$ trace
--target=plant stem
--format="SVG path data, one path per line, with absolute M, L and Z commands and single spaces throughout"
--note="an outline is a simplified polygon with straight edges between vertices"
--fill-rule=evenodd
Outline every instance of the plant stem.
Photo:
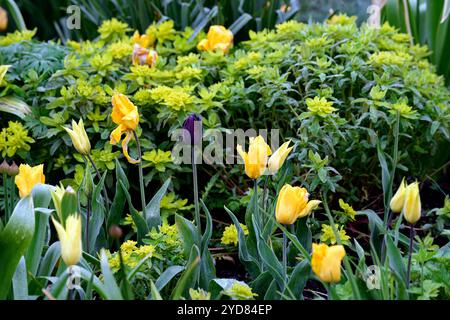
M 140 191 L 141 199 L 142 211 L 144 214 L 144 212 L 146 205 L 145 195 L 144 184 L 143 176 L 142 159 L 142 155 L 140 143 L 139 139 L 137 135 L 136 131 L 133 131 L 134 139 L 135 137 L 138 153 L 139 161 L 138 165 L 139 171 L 139 175 Z
M 283 268 L 284 272 L 285 280 L 287 280 L 287 237 L 285 233 L 283 231 L 283 253 L 282 251 L 283 257 L 282 256 L 283 262 Z
M 101 182 L 102 178 L 102 177 L 98 168 L 92 158 L 90 154 L 88 154 L 87 157 L 90 162 L 92 165 L 96 173 L 97 177 Z M 107 192 L 104 183 L 102 187 L 103 196 L 104 196 L 107 210 L 109 213 L 109 200 Z M 88 170 L 88 168 L 86 165 L 86 170 Z
M 264 213 L 268 212 L 267 211 L 268 192 L 268 186 L 269 178 L 268 174 L 265 178 L 263 192 L 263 207 Z M 263 228 L 265 224 L 265 217 L 264 219 L 265 214 L 263 216 Z
M 254 205 L 255 215 L 257 218 L 257 219 L 259 226 L 260 231 L 262 222 L 261 219 L 259 212 L 259 208 L 258 189 L 258 179 L 254 179 L 254 191 L 253 189 L 254 195 Z
M 7 178 L 7 174 L 5 173 L 3 173 L 3 182 L 4 198 L 4 202 L 5 212 L 6 222 L 8 221 L 10 216 L 10 211 L 9 213 L 10 208 L 8 198 L 8 193 Z
M 410 284 L 411 263 L 412 261 L 413 243 L 414 233 L 414 229 L 412 224 L 410 224 L 410 233 L 409 238 L 410 236 L 409 246 L 409 250 L 408 263 L 407 270 L 406 287 L 409 288 Z
M 16 188 L 14 180 L 14 177 L 10 177 L 10 187 L 11 185 L 9 192 L 10 190 L 10 213 L 12 214 L 13 210 L 14 212 L 15 204 L 15 196 Z
M 86 251 L 88 253 L 90 253 L 89 242 L 89 224 L 90 220 L 91 210 L 92 198 L 91 200 L 92 195 L 90 193 L 87 198 L 86 218 L 86 227 L 85 231 Z
M 197 227 L 200 236 L 200 238 L 202 234 L 201 230 L 201 226 L 200 211 L 198 196 L 198 178 L 196 161 L 195 156 L 195 147 L 191 145 L 191 160 L 192 164 L 193 182 L 193 186 L 194 190 L 193 191 L 195 210 L 195 219 Z
M 352 290 L 355 300 L 360 300 L 361 296 L 352 270 L 347 256 L 345 256 L 343 260 L 345 270 L 346 270 L 347 277 L 351 284 Z M 329 209 L 328 204 L 326 198 L 326 193 L 324 192 L 322 196 L 323 203 L 326 214 L 328 218 L 334 234 L 335 234 L 336 240 L 339 245 L 343 245 L 341 240 L 340 235 L 335 225 L 334 220 Z

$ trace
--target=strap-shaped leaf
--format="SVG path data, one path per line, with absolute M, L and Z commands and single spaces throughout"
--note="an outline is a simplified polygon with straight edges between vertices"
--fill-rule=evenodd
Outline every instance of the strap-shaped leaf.
M 33 200 L 31 196 L 27 196 L 19 201 L 13 212 L 12 216 L 0 234 L 0 300 L 5 299 L 8 295 L 11 284 L 11 280 L 18 264 L 21 258 L 25 253 L 30 244 L 33 237 L 35 225 L 35 218 L 34 213 Z
M 147 205 L 144 211 L 144 218 L 146 221 L 149 230 L 152 230 L 153 227 L 158 229 L 161 224 L 160 208 L 160 204 L 163 197 L 166 193 L 171 181 L 169 177 L 163 185 L 153 197 Z

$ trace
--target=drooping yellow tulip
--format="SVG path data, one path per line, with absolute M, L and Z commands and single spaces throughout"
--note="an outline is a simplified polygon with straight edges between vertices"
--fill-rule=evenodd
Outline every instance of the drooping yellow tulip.
M 390 204 L 390 206 L 391 210 L 395 213 L 399 213 L 402 211 L 404 203 L 405 197 L 405 193 L 407 185 L 404 178 L 403 179 L 398 189 L 395 194 L 392 198 Z
M 0 8 L 0 32 L 6 30 L 8 25 L 8 16 L 6 10 L 4 10 L 1 6 Z
M 112 112 L 112 121 L 119 126 L 113 130 L 110 136 L 110 144 L 116 144 L 120 142 L 123 133 L 126 133 L 126 136 L 123 141 L 122 144 L 123 153 L 129 162 L 134 164 L 140 162 L 134 159 L 129 156 L 128 151 L 128 143 L 132 137 L 133 133 L 136 129 L 138 125 L 139 121 L 139 114 L 137 108 L 125 95 L 121 94 L 115 94 L 112 98 L 112 103 L 113 107 Z
M 207 33 L 207 37 L 199 42 L 197 48 L 203 51 L 214 51 L 218 50 L 227 53 L 233 44 L 233 33 L 227 29 L 223 26 L 217 25 L 212 25 Z
M 279 223 L 289 225 L 294 223 L 298 218 L 303 217 L 307 215 L 319 205 L 322 201 L 316 200 L 309 201 L 309 194 L 305 188 L 297 187 L 293 187 L 289 184 L 285 184 L 280 191 L 278 197 L 276 207 L 276 219 Z
M 32 167 L 26 164 L 21 164 L 19 167 L 19 173 L 15 177 L 15 183 L 18 188 L 20 197 L 23 198 L 29 195 L 35 185 L 40 183 L 45 184 L 45 177 L 43 173 L 43 164 Z
M 410 184 L 406 187 L 405 194 L 405 199 L 403 209 L 403 215 L 406 221 L 412 224 L 416 223 L 420 218 L 421 214 L 421 203 L 419 191 L 419 186 L 418 182 L 413 182 L 415 183 Z
M 87 155 L 90 153 L 91 149 L 91 145 L 89 139 L 85 130 L 83 121 L 81 118 L 78 123 L 78 125 L 73 119 L 72 122 L 72 129 L 71 129 L 67 127 L 63 127 L 69 135 L 75 148 L 79 153 L 83 155 Z
M 275 174 L 281 167 L 289 154 L 293 148 L 294 147 L 289 147 L 289 145 L 291 141 L 289 140 L 281 145 L 272 155 L 269 159 L 268 164 L 269 173 L 271 174 Z
M 319 279 L 325 282 L 330 283 L 335 283 L 340 281 L 341 273 L 341 263 L 346 253 L 344 247 L 340 245 L 329 246 L 325 244 L 318 244 L 312 243 L 312 258 L 311 263 L 312 269 Z
M 244 152 L 241 145 L 237 145 L 237 150 L 240 155 L 244 161 L 245 165 L 245 171 L 248 177 L 252 179 L 256 179 L 262 175 L 263 175 L 267 164 L 268 158 L 271 154 L 271 149 L 262 136 L 255 137 L 257 138 L 251 137 L 250 139 L 249 152 Z
M 76 265 L 79 261 L 81 257 L 82 253 L 81 226 L 81 216 L 77 214 L 78 215 L 69 215 L 65 222 L 65 226 L 62 225 L 52 217 L 52 220 L 58 235 L 60 241 L 61 249 L 61 256 L 66 265 L 69 266 Z

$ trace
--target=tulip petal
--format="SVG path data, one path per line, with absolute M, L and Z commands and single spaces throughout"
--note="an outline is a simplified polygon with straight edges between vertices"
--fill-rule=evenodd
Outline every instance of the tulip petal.
M 128 144 L 133 134 L 131 131 L 127 131 L 127 134 L 125 138 L 122 143 L 122 147 L 123 153 L 129 163 L 134 164 L 136 164 L 140 162 L 141 161 L 130 157 L 128 151 Z

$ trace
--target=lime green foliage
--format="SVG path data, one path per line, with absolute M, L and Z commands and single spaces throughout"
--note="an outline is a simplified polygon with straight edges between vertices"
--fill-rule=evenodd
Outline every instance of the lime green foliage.
M 8 33 L 6 36 L 1 36 L 0 39 L 0 46 L 6 46 L 23 41 L 31 40 L 35 34 L 37 30 L 36 29 L 34 30 L 30 30 L 16 31 L 12 33 Z
M 225 228 L 222 235 L 221 242 L 222 244 L 226 245 L 230 245 L 237 246 L 239 240 L 238 238 L 238 234 L 236 226 L 233 224 L 226 227 Z M 241 227 L 245 235 L 248 235 L 248 229 L 246 225 L 240 224 Z
M 25 158 L 26 154 L 30 149 L 30 144 L 34 143 L 34 139 L 28 136 L 28 130 L 25 129 L 21 123 L 17 122 L 9 121 L 8 123 L 8 127 L 3 128 L 0 133 L 0 150 L 2 157 L 12 157 L 16 154 L 18 154 L 23 158 Z
M 207 292 L 200 288 L 195 290 L 195 289 L 190 288 L 189 291 L 190 299 L 193 300 L 210 300 L 211 296 L 211 293 Z
M 157 171 L 161 172 L 165 172 L 166 168 L 166 164 L 168 164 L 172 163 L 171 155 L 171 151 L 165 151 L 161 150 L 157 149 L 159 150 L 152 150 L 144 153 L 142 157 L 144 161 L 143 167 L 154 167 Z
M 322 233 L 319 240 L 328 244 L 332 244 L 333 245 L 337 243 L 336 235 L 334 234 L 332 226 L 326 224 L 322 224 Z M 344 226 L 340 226 L 340 228 L 337 224 L 336 227 L 338 230 L 340 239 L 343 244 L 349 244 L 349 240 L 351 238 L 347 235 L 345 229 L 344 231 Z
M 252 300 L 259 295 L 253 293 L 251 287 L 249 286 L 245 283 L 237 281 L 235 281 L 230 287 L 223 291 L 223 294 L 229 296 L 231 299 L 236 300 Z
M 345 216 L 347 216 L 350 220 L 354 220 L 355 219 L 356 211 L 354 210 L 352 206 L 345 202 L 341 199 L 339 199 L 339 204 L 340 208 L 344 211 Z
M 123 261 L 124 266 L 130 270 L 134 268 L 138 265 L 140 261 L 146 257 L 152 257 L 156 249 L 153 246 L 149 245 L 138 246 L 136 241 L 129 240 L 121 244 L 121 250 Z M 120 258 L 118 251 L 117 253 L 110 254 L 109 259 L 110 268 L 113 272 L 117 272 L 121 269 Z

